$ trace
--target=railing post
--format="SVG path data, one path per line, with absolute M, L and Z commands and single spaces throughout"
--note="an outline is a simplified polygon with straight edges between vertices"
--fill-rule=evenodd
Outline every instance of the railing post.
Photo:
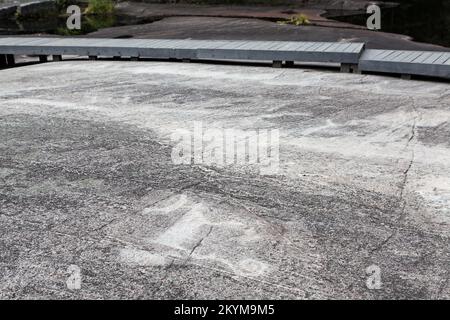
M 411 80 L 412 78 L 413 77 L 409 74 L 401 74 L 401 79 L 406 80 Z
M 358 64 L 348 63 L 341 63 L 341 69 L 340 67 L 341 72 L 350 73 L 360 73 Z
M 0 54 L 0 68 L 6 67 L 7 65 L 7 60 L 6 55 L 2 54 Z
M 285 61 L 285 66 L 288 67 L 293 67 L 294 65 L 294 61 Z
M 282 66 L 282 61 L 278 60 L 274 60 L 272 64 L 272 67 L 275 68 L 281 68 Z
M 344 73 L 350 73 L 351 71 L 351 65 L 347 63 L 341 63 L 340 71 Z
M 6 61 L 8 66 L 14 66 L 15 64 L 15 59 L 14 55 L 10 54 L 9 54 L 7 55 L 6 56 Z

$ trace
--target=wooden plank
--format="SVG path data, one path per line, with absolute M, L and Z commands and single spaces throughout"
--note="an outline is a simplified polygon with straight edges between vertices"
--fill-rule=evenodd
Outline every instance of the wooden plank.
M 413 51 L 411 55 L 410 55 L 404 59 L 404 62 L 412 62 L 424 52 L 420 51 Z
M 405 55 L 404 53 L 399 60 L 399 62 L 410 62 L 417 58 L 421 53 L 422 52 L 414 51 L 405 51 Z
M 387 60 L 389 56 L 390 55 L 394 53 L 394 51 L 392 50 L 383 50 L 383 52 L 375 57 L 377 58 L 375 59 L 380 60 Z
M 266 41 L 259 41 L 256 43 L 249 42 L 249 46 L 248 50 L 267 50 L 267 49 L 269 45 Z
M 367 59 L 374 59 L 380 54 L 385 51 L 383 50 L 371 49 L 369 50 L 365 50 L 363 54 L 366 58 Z
M 323 42 L 317 42 L 313 43 L 313 45 L 306 50 L 310 51 L 316 51 L 316 49 L 322 45 L 323 45 Z
M 297 47 L 298 47 L 299 43 L 295 42 L 286 42 L 283 46 L 279 48 L 279 50 L 292 51 Z
M 247 42 L 239 41 L 233 41 L 235 42 L 230 42 L 216 49 L 226 50 L 237 49 L 245 44 Z
M 314 42 L 302 42 L 300 43 L 299 43 L 297 47 L 293 50 L 298 51 L 305 51 L 307 50 L 314 45 Z
M 281 48 L 286 45 L 286 42 L 277 42 L 275 43 L 273 44 L 275 45 L 270 46 L 269 50 L 280 51 L 286 51 Z
M 354 47 L 353 51 L 354 53 L 358 53 L 362 52 L 363 48 L 364 50 L 365 44 L 359 43 L 354 43 Z
M 418 56 L 418 57 L 411 61 L 411 62 L 416 63 L 421 63 L 426 60 L 426 59 L 432 55 L 432 52 L 421 52 L 423 53 Z
M 245 47 L 246 50 L 259 50 L 263 49 L 268 46 L 263 42 L 257 41 L 259 42 L 254 43 L 250 43 L 247 45 Z
M 327 52 L 332 52 L 339 48 L 340 43 L 333 43 L 332 45 L 324 50 L 322 51 Z
M 433 53 L 430 57 L 423 61 L 423 63 L 428 64 L 432 64 L 444 54 L 441 52 L 436 52 L 438 53 Z
M 407 56 L 411 54 L 409 51 L 399 51 L 399 54 L 394 58 L 390 60 L 392 61 L 403 61 Z
M 450 53 L 443 53 L 442 56 L 432 63 L 435 64 L 444 64 L 449 58 L 450 60 Z
M 346 48 L 342 50 L 345 52 L 353 52 L 354 46 L 353 42 L 352 44 L 351 42 L 347 47 L 344 47 Z
M 17 39 L 15 38 L 0 38 L 0 45 L 8 45 L 17 43 Z
M 339 44 L 335 50 L 335 52 L 345 52 L 345 49 L 349 47 L 352 44 L 348 43 L 339 43 Z
M 402 53 L 402 51 L 394 51 L 393 53 L 386 57 L 386 60 L 393 61 L 395 61 L 397 57 L 401 55 Z
M 324 43 L 320 46 L 316 48 L 316 51 L 323 51 L 332 46 L 335 43 L 329 42 L 328 43 Z

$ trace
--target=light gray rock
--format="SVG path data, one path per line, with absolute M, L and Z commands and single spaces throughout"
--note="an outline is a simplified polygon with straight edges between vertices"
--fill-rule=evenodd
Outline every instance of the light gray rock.
M 0 113 L 0 298 L 159 298 L 272 298 L 315 299 L 324 298 L 449 299 L 450 149 L 450 90 L 448 84 L 322 71 L 246 66 L 117 61 L 68 61 L 1 70 Z M 241 132 L 259 129 L 279 129 L 279 171 L 277 175 L 260 175 L 254 166 L 241 164 L 221 167 L 203 164 L 175 165 L 171 155 L 176 142 L 170 138 L 177 129 L 192 130 L 196 121 L 201 122 L 203 129 L 232 128 Z M 368 289 L 366 269 L 375 264 L 381 271 L 381 289 Z M 81 289 L 67 289 L 70 265 L 81 268 Z

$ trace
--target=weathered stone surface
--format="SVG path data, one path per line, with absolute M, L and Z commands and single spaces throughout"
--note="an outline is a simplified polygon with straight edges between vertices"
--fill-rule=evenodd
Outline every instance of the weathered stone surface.
M 14 19 L 17 11 L 18 6 L 13 4 L 7 4 L 9 5 L 0 6 L 0 19 Z
M 256 19 L 212 17 L 175 17 L 175 16 L 151 23 L 131 26 L 121 26 L 101 29 L 85 36 L 103 38 L 117 38 L 124 37 L 166 39 L 200 39 L 223 40 L 246 40 L 291 41 L 347 41 L 351 39 L 356 42 L 365 42 L 367 48 L 378 49 L 409 50 L 427 50 L 446 51 L 450 49 L 435 45 L 415 42 L 405 35 L 395 34 L 350 28 L 335 28 L 306 25 L 301 26 L 287 25 L 281 25 L 268 21 Z
M 448 84 L 309 70 L 246 66 L 143 62 L 68 61 L 55 64 L 44 64 L 0 71 L 3 86 L 0 95 L 0 298 L 389 298 L 450 298 L 449 278 L 450 170 L 450 90 Z M 192 130 L 194 121 L 201 121 L 205 129 L 222 128 L 249 130 L 267 128 L 280 130 L 280 169 L 278 175 L 262 176 L 250 166 L 175 165 L 171 159 L 173 142 L 170 137 L 178 129 Z M 366 268 L 372 265 L 380 266 L 382 286 L 377 290 L 368 290 Z M 66 285 L 70 264 L 81 268 L 81 290 L 69 290 Z
M 43 16 L 56 13 L 57 9 L 55 1 L 51 0 L 44 0 L 42 1 L 38 1 L 25 3 L 20 5 L 19 10 L 21 17 L 25 18 L 37 16 Z

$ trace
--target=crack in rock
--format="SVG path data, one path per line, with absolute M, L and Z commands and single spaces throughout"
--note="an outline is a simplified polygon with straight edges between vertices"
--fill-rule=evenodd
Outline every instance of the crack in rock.
M 408 178 L 409 173 L 414 163 L 415 159 L 414 144 L 411 150 L 411 157 L 407 167 L 403 172 L 403 177 L 402 182 L 400 187 L 399 200 L 402 205 L 401 211 L 397 222 L 399 223 L 404 220 L 406 212 L 406 207 L 407 203 L 404 197 L 404 193 Z M 413 120 L 409 137 L 403 150 L 409 149 L 412 142 L 416 139 L 417 129 L 417 121 L 421 116 L 416 108 L 414 100 L 412 100 L 412 108 L 416 115 Z M 395 227 L 392 233 L 384 240 L 380 243 L 373 249 L 369 252 L 369 256 L 371 256 L 375 253 L 379 251 L 384 247 L 390 242 L 392 238 L 397 235 L 399 231 L 399 227 Z
M 210 226 L 208 231 L 205 236 L 202 237 L 194 246 L 190 252 L 186 260 L 185 261 L 186 264 L 189 259 L 190 259 L 196 249 L 201 246 L 202 242 L 210 235 L 213 229 L 213 226 Z

